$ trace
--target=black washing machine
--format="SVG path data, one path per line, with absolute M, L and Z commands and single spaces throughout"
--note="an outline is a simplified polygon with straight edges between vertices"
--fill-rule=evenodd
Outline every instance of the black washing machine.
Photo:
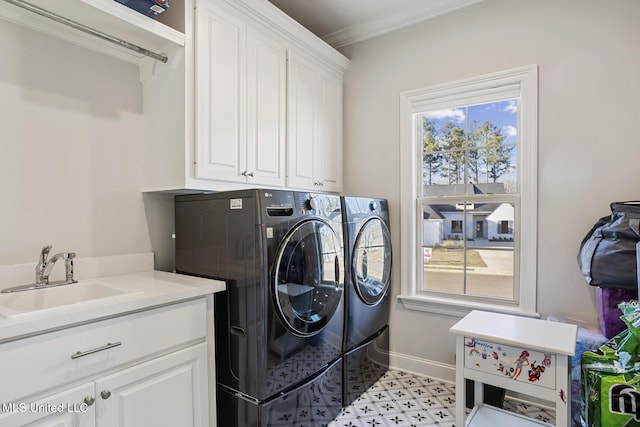
M 383 375 L 389 369 L 389 337 L 388 326 L 390 310 L 390 293 L 392 258 L 391 238 L 389 228 L 388 202 L 384 199 L 353 197 L 342 197 L 345 244 L 345 328 L 343 340 L 344 363 L 343 374 L 343 405 L 348 406 Z
M 180 273 L 224 280 L 227 290 L 216 294 L 214 303 L 218 425 L 227 427 L 298 426 L 326 425 L 340 413 L 342 393 L 342 354 L 344 271 L 341 203 L 339 196 L 275 190 L 245 190 L 208 194 L 175 196 L 176 241 L 176 271 Z

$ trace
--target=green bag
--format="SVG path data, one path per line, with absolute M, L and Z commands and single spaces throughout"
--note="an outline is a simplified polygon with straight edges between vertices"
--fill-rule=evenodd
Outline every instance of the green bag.
M 640 372 L 615 374 L 587 369 L 586 375 L 583 379 L 583 384 L 587 392 L 585 410 L 585 422 L 588 427 L 640 427 L 640 392 L 636 389 L 640 380 Z
M 640 427 L 640 359 L 640 309 L 637 304 L 628 304 L 623 303 L 620 308 L 624 314 L 620 317 L 626 324 L 628 328 L 620 333 L 596 350 L 584 352 L 581 359 L 582 375 L 582 395 L 584 404 L 583 417 L 583 425 L 590 427 Z

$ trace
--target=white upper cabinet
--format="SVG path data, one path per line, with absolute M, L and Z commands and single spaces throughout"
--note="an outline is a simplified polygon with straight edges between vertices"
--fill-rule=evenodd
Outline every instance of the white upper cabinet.
M 185 47 L 172 63 L 164 64 L 146 58 L 144 77 L 145 145 L 144 191 L 161 191 L 192 190 L 219 191 L 254 187 L 285 188 L 315 191 L 340 192 L 342 188 L 342 76 L 350 61 L 266 0 L 197 0 L 194 14 L 185 13 Z M 191 0 L 185 0 L 187 11 Z
M 314 70 L 312 65 L 293 55 L 289 55 L 288 68 L 288 179 L 288 185 L 301 188 L 314 186 L 314 159 L 314 141 L 316 97 L 318 93 Z
M 0 0 L 0 19 L 7 19 L 85 47 L 138 64 L 143 85 L 144 139 L 143 191 L 174 191 L 189 190 L 220 191 L 260 186 L 331 192 L 340 192 L 342 188 L 342 77 L 350 61 L 266 0 L 171 0 L 169 10 L 153 19 L 112 0 L 28 0 L 35 5 L 63 19 L 51 19 Z M 59 21 L 75 21 L 108 37 L 87 33 Z M 106 41 L 112 37 L 128 43 L 124 43 Z
M 196 10 L 195 98 L 196 102 L 195 118 L 196 178 L 272 186 L 278 187 L 285 185 L 285 131 L 286 51 L 283 43 L 254 27 L 248 26 L 245 19 L 204 1 Z
M 208 179 L 237 180 L 240 169 L 246 164 L 246 158 L 241 160 L 244 151 L 246 114 L 245 83 L 242 78 L 246 73 L 245 47 L 246 43 L 246 25 L 241 21 L 204 2 L 204 7 L 200 6 L 196 10 L 195 98 L 196 102 L 195 132 L 196 140 L 196 177 Z
M 321 88 L 319 119 L 319 142 L 316 146 L 314 152 L 323 166 L 319 168 L 322 172 L 320 186 L 326 191 L 342 192 L 343 152 L 343 108 L 343 83 L 342 76 L 329 73 L 319 73 Z
M 287 187 L 319 191 L 341 192 L 342 188 L 342 76 L 325 68 L 303 52 L 289 51 L 288 62 L 288 172 Z
M 247 94 L 248 100 L 247 123 L 247 165 L 246 170 L 251 178 L 255 175 L 255 179 L 266 185 L 277 186 L 285 185 L 286 139 L 286 50 L 281 43 L 264 35 L 250 28 L 247 35 L 248 54 L 247 67 Z

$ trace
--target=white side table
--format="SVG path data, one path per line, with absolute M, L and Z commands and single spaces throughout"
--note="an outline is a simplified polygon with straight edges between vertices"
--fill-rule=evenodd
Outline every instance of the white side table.
M 556 411 L 556 426 L 569 427 L 571 423 L 571 386 L 570 381 L 571 357 L 575 352 L 577 326 L 569 324 L 481 311 L 472 311 L 449 330 L 456 335 L 456 426 L 540 426 L 549 424 L 483 404 L 482 384 L 488 384 L 554 403 Z M 474 396 L 475 406 L 467 418 L 465 408 L 466 378 L 475 381 Z

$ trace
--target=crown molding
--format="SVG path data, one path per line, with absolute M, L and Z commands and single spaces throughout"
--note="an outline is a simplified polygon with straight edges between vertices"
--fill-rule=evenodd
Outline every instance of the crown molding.
M 323 40 L 335 48 L 339 48 L 375 37 L 419 22 L 436 17 L 479 2 L 483 0 L 432 0 L 423 2 L 423 7 L 406 10 L 399 9 L 398 13 L 392 14 L 376 20 L 353 25 L 341 30 L 334 32 L 322 37 Z
M 267 28 L 270 28 L 281 36 L 284 36 L 291 45 L 324 59 L 325 63 L 324 65 L 328 66 L 341 74 L 345 72 L 348 67 L 350 60 L 324 41 L 267 0 L 213 0 L 220 4 L 224 4 L 237 10 L 261 24 Z

